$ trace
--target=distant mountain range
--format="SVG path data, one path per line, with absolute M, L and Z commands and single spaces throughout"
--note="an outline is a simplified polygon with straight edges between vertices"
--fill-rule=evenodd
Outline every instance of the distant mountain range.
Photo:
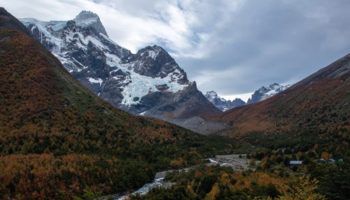
M 277 134 L 282 134 L 284 138 L 281 142 L 285 143 L 292 142 L 286 140 L 287 136 L 299 141 L 298 138 L 305 137 L 309 137 L 311 144 L 323 138 L 330 141 L 339 140 L 338 143 L 347 137 L 345 133 L 350 131 L 350 95 L 349 91 L 350 87 L 350 55 L 346 55 L 328 66 L 320 70 L 283 91 L 267 99 L 258 103 L 232 109 L 220 115 L 217 120 L 232 126 L 221 133 L 233 137 L 253 137 L 256 142 L 258 137 L 269 135 L 275 139 Z M 278 85 L 274 90 L 270 90 L 269 94 L 279 90 Z M 269 89 L 263 89 L 263 91 L 269 91 Z M 310 139 L 312 135 L 315 139 Z
M 235 99 L 231 101 L 232 100 L 226 100 L 225 98 L 219 97 L 217 93 L 214 91 L 210 91 L 206 93 L 205 96 L 209 101 L 219 109 L 222 111 L 224 111 L 237 107 L 242 106 L 246 104 L 242 99 L 238 98 Z
M 68 21 L 55 21 L 45 22 L 34 19 L 27 18 L 21 20 L 35 38 L 58 58 L 69 72 L 85 86 L 96 94 L 116 107 L 137 115 L 141 115 L 150 116 L 169 121 L 176 119 L 184 119 L 214 113 L 221 112 L 207 100 L 197 88 L 195 82 L 190 82 L 184 70 L 180 68 L 174 59 L 160 46 L 148 46 L 140 50 L 135 54 L 113 42 L 108 36 L 106 31 L 99 18 L 96 14 L 88 11 L 82 11 L 75 19 Z
M 273 83 L 268 86 L 263 86 L 260 88 L 254 91 L 254 92 L 247 102 L 244 102 L 241 98 L 237 98 L 233 100 L 226 100 L 226 99 L 219 96 L 218 95 L 215 91 L 210 91 L 205 94 L 205 97 L 214 105 L 219 109 L 222 111 L 226 111 L 230 109 L 242 106 L 249 104 L 253 104 L 262 101 L 279 93 L 283 91 L 289 87 L 288 85 L 286 86 L 281 85 L 277 83 Z
M 251 97 L 248 99 L 247 104 L 253 104 L 259 102 L 275 95 L 285 90 L 290 86 L 288 85 L 281 85 L 277 83 L 273 83 L 268 86 L 263 86 L 257 90 L 255 90 Z

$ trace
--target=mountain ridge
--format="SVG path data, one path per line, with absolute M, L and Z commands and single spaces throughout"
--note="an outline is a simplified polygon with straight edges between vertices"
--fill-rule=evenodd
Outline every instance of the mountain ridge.
M 105 36 L 109 36 L 108 35 L 98 15 L 90 11 L 87 11 L 83 10 L 85 11 L 81 11 L 74 19 L 77 25 L 84 27 L 92 27 L 97 33 L 101 33 L 105 35 Z
M 327 135 L 336 134 L 340 134 L 349 130 L 349 114 L 350 108 L 347 102 L 350 98 L 349 87 L 350 89 L 350 55 L 348 54 L 304 79 L 278 94 L 258 103 L 238 108 L 233 109 L 222 114 L 219 119 L 229 124 L 231 128 L 222 132 L 222 134 L 234 137 L 245 137 L 256 134 L 285 134 L 290 133 L 298 135 L 314 133 L 316 135 L 321 133 Z
M 281 85 L 277 83 L 273 83 L 267 86 L 263 86 L 258 89 L 254 91 L 250 98 L 246 102 L 239 98 L 237 98 L 233 100 L 225 100 L 227 99 L 221 97 L 214 91 L 208 91 L 205 95 L 206 98 L 214 105 L 222 111 L 224 112 L 234 108 L 251 104 L 257 103 L 273 96 L 285 90 L 290 86 L 288 85 Z
M 247 104 L 253 104 L 262 101 L 275 95 L 285 90 L 290 86 L 288 85 L 282 85 L 277 83 L 273 83 L 267 86 L 263 86 L 256 90 L 254 92 L 251 97 L 247 100 Z

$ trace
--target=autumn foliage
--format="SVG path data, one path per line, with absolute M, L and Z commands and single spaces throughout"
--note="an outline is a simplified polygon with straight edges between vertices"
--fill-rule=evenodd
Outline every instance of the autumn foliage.
M 221 115 L 213 118 L 228 123 L 232 127 L 228 130 L 224 131 L 224 134 L 234 137 L 243 138 L 248 135 L 256 133 L 263 134 L 290 134 L 295 136 L 299 134 L 303 134 L 307 131 L 314 131 L 322 134 L 345 133 L 350 133 L 350 127 L 350 95 L 349 91 L 350 87 L 350 71 L 346 69 L 350 62 L 350 54 L 349 54 L 292 86 L 288 89 L 276 95 L 261 102 L 254 104 L 237 108 L 227 111 Z
M 0 199 L 71 199 L 84 196 L 85 193 L 111 194 L 131 190 L 140 186 L 152 179 L 155 171 L 171 167 L 170 163 L 176 163 L 175 168 L 200 162 L 203 156 L 207 156 L 208 150 L 225 148 L 225 144 L 218 147 L 207 147 L 206 138 L 181 128 L 157 120 L 137 117 L 113 108 L 86 89 L 67 72 L 56 58 L 46 50 L 27 33 L 21 23 L 0 7 L 0 150 Z

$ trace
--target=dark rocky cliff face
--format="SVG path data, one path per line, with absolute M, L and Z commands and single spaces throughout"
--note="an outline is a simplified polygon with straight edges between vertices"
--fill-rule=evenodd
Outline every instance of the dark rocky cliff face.
M 135 63 L 134 66 L 134 71 L 139 74 L 146 76 L 153 77 L 158 77 L 162 78 L 166 77 L 169 73 L 175 73 L 175 75 L 179 77 L 178 83 L 183 84 L 188 84 L 189 82 L 186 74 L 184 70 L 180 68 L 176 62 L 162 47 L 154 45 L 155 46 L 148 46 L 140 50 L 133 56 L 130 61 Z

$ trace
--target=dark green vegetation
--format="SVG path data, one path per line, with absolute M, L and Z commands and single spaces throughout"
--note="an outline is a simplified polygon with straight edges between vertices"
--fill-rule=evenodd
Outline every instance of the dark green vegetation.
M 346 148 L 345 141 L 339 142 L 337 147 L 330 139 L 329 142 L 331 146 L 323 144 L 316 144 L 310 149 L 308 142 L 304 147 L 302 140 L 296 147 L 289 147 L 277 148 L 272 150 L 267 148 L 258 152 L 251 154 L 251 158 L 262 161 L 258 169 L 267 172 L 277 174 L 282 177 L 288 177 L 294 174 L 301 175 L 299 174 L 308 175 L 318 181 L 318 187 L 316 191 L 325 196 L 327 199 L 342 200 L 350 199 L 350 156 L 350 152 L 348 148 Z M 290 166 L 289 161 L 291 160 L 302 160 L 303 164 L 299 166 Z
M 114 108 L 94 95 L 78 83 L 61 65 L 58 60 L 33 39 L 18 21 L 0 7 L 0 159 L 0 199 L 70 199 L 88 194 L 108 194 L 121 192 L 137 188 L 153 178 L 154 173 L 159 170 L 167 168 L 177 168 L 200 163 L 203 158 L 219 152 L 228 153 L 235 147 L 232 141 L 215 137 L 209 138 L 198 135 L 184 129 L 156 120 L 136 117 Z
M 336 200 L 345 200 L 350 199 L 350 151 L 339 143 L 339 147 L 334 149 L 335 146 L 331 146 L 323 144 L 314 144 L 310 149 L 310 144 L 308 140 L 298 142 L 293 146 L 293 142 L 289 145 L 281 147 L 271 146 L 274 142 L 279 143 L 278 139 L 270 137 L 267 141 L 262 141 L 265 147 L 261 146 L 257 151 L 248 155 L 251 165 L 256 167 L 256 171 L 249 171 L 240 172 L 234 171 L 230 168 L 220 167 L 199 167 L 185 173 L 174 173 L 167 176 L 167 180 L 175 184 L 172 187 L 167 189 L 163 188 L 153 190 L 145 196 L 137 196 L 132 199 L 241 199 L 275 199 L 302 200 L 306 199 L 313 200 L 321 200 L 325 199 Z M 300 165 L 291 165 L 290 160 L 300 160 L 304 163 Z

